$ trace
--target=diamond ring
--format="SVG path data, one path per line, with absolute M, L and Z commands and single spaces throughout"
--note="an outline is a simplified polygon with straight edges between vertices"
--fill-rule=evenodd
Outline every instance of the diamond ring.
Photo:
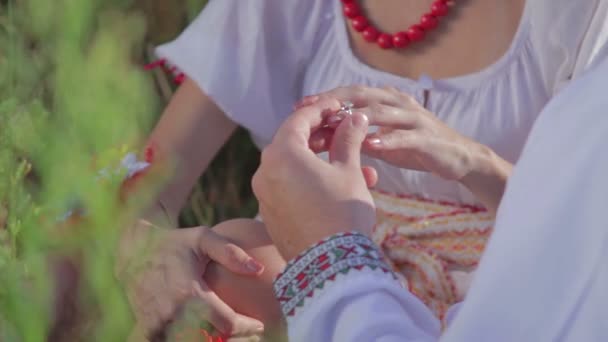
M 352 115 L 353 113 L 354 104 L 352 102 L 348 101 L 343 101 L 341 107 L 337 113 L 339 115 Z

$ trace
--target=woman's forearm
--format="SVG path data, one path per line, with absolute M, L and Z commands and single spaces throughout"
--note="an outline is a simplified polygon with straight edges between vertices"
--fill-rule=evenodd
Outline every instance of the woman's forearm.
M 500 203 L 508 180 L 512 172 L 513 165 L 499 156 L 489 148 L 479 144 L 479 148 L 472 160 L 472 171 L 461 179 L 461 183 L 469 189 L 485 206 L 490 211 L 495 213 Z
M 148 144 L 155 149 L 159 160 L 169 163 L 171 174 L 165 185 L 159 194 L 156 212 L 162 210 L 169 216 L 172 222 L 176 222 L 178 213 L 184 205 L 191 190 L 201 174 L 208 166 L 217 153 L 237 127 L 209 97 L 201 91 L 193 81 L 187 79 L 178 90 L 173 97 L 150 136 Z

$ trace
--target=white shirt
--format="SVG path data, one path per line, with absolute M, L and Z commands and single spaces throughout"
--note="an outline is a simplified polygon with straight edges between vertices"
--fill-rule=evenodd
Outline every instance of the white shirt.
M 262 147 L 270 141 L 277 128 L 291 112 L 294 102 L 304 96 L 347 85 L 394 86 L 422 100 L 424 89 L 430 90 L 428 108 L 447 124 L 462 134 L 490 147 L 510 163 L 517 160 L 531 128 L 540 111 L 559 89 L 588 65 L 608 38 L 606 22 L 608 0 L 527 0 L 519 28 L 506 54 L 494 63 L 472 74 L 437 80 L 413 80 L 374 69 L 357 58 L 350 49 L 340 0 L 212 0 L 197 19 L 174 41 L 157 49 L 159 56 L 166 58 L 189 76 L 233 120 L 250 131 L 258 146 Z M 469 203 L 477 202 L 471 193 L 457 183 L 443 180 L 430 174 L 397 168 L 380 161 L 366 159 L 364 164 L 376 167 L 379 173 L 378 190 L 419 195 L 433 199 Z
M 310 252 L 292 262 L 274 285 L 279 298 L 303 298 L 301 302 L 284 300 L 282 306 L 287 317 L 290 341 L 362 342 L 367 341 L 493 341 L 541 342 L 550 341 L 592 342 L 608 341 L 608 218 L 608 82 L 608 59 L 569 86 L 548 105 L 536 123 L 508 186 L 498 213 L 495 231 L 484 255 L 469 293 L 456 317 L 442 337 L 439 324 L 427 308 L 410 293 L 402 289 L 397 281 L 375 264 L 377 260 L 362 247 L 347 263 L 352 271 L 324 275 L 322 286 L 311 286 L 312 291 L 302 294 L 280 290 L 284 284 L 293 284 L 298 263 L 309 262 L 316 256 Z M 358 270 L 351 267 L 362 264 L 375 265 L 375 271 L 368 268 Z M 320 244 L 310 251 L 322 252 L 319 248 L 331 244 Z M 323 275 L 315 271 L 316 277 L 308 278 L 307 284 Z

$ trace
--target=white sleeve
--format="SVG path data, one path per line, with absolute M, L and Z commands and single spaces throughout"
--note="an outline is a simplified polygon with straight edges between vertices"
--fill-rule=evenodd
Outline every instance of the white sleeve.
M 156 53 L 189 77 L 235 122 L 250 130 L 253 135 L 263 140 L 269 140 L 285 117 L 291 113 L 293 104 L 301 97 L 301 78 L 323 23 L 322 7 L 325 0 L 211 0 L 199 15 L 176 40 L 158 47 Z
M 608 53 L 608 1 L 604 0 L 598 0 L 594 13 L 584 37 L 580 45 L 580 48 L 576 57 L 572 79 L 576 78 L 592 66 L 600 62 L 607 57 Z
M 363 235 L 348 233 L 334 236 L 314 246 L 289 264 L 286 269 L 275 281 L 275 291 L 288 324 L 289 342 L 317 341 L 338 342 L 361 341 L 429 342 L 438 340 L 440 333 L 440 323 L 421 301 L 401 285 L 382 258 L 381 254 L 373 242 Z
M 527 15 L 525 19 L 530 22 L 532 43 L 540 65 L 542 79 L 551 95 L 555 95 L 572 80 L 577 78 L 586 70 L 597 61 L 605 57 L 608 38 L 608 0 L 536 0 L 526 2 Z
M 476 341 L 508 342 L 513 341 L 608 341 L 608 330 L 604 322 L 608 314 L 608 262 L 608 227 L 606 223 L 606 213 L 608 202 L 608 139 L 608 98 L 605 94 L 608 78 L 608 60 L 596 66 L 570 85 L 548 105 L 537 121 L 521 158 L 509 183 L 498 213 L 494 232 L 484 254 L 469 292 L 456 317 L 440 340 L 447 342 Z M 425 306 L 406 290 L 401 288 L 382 259 L 377 248 L 367 237 L 356 234 L 342 234 L 324 240 L 290 262 L 285 271 L 275 282 L 275 292 L 287 321 L 290 341 L 364 342 L 369 341 L 432 342 L 440 339 L 439 324 Z
M 606 218 L 608 206 L 608 101 L 608 59 L 574 81 L 550 102 L 535 124 L 522 155 L 516 166 L 505 193 L 498 213 L 494 232 L 487 246 L 466 299 L 444 337 L 446 341 L 608 341 L 608 329 L 605 323 L 608 312 L 608 226 Z

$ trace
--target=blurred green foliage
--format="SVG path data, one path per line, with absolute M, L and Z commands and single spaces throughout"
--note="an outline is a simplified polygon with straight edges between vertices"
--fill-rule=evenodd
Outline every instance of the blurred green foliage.
M 113 275 L 114 248 L 120 227 L 131 221 L 140 207 L 118 207 L 116 197 L 120 177 L 99 182 L 95 171 L 100 165 L 111 166 L 118 163 L 125 150 L 138 147 L 152 127 L 164 104 L 156 92 L 153 79 L 142 71 L 141 64 L 146 62 L 145 49 L 148 44 L 155 44 L 174 38 L 205 4 L 199 0 L 164 1 L 127 0 L 0 0 L 0 341 L 43 341 L 48 339 L 75 341 L 124 341 L 131 326 L 131 316 L 122 292 Z M 211 224 L 233 217 L 255 215 L 257 208 L 248 183 L 257 165 L 259 155 L 245 132 L 239 131 L 222 150 L 195 189 L 181 219 L 183 225 Z M 81 270 L 82 290 L 77 293 L 78 307 L 74 309 L 81 321 L 77 329 L 68 328 L 53 320 L 56 311 L 54 278 L 49 270 L 56 262 L 67 256 L 77 260 L 76 268 Z M 86 220 L 68 227 L 62 227 L 57 218 L 76 204 L 87 209 Z M 92 168 L 92 156 L 96 156 L 96 166 Z

